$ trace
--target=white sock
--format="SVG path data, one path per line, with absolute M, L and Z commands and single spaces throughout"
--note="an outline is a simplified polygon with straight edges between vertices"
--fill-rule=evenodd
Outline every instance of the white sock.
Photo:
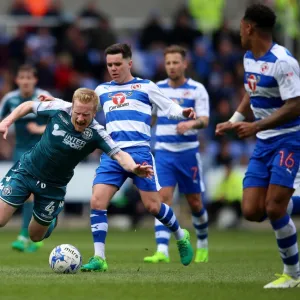
M 98 256 L 105 260 L 105 244 L 100 242 L 95 242 L 94 245 L 94 255 L 97 256 Z

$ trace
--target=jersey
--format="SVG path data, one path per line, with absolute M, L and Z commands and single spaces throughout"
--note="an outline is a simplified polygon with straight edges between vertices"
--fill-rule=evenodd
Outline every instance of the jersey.
M 244 82 L 245 88 L 250 97 L 251 105 L 252 110 L 257 121 L 258 120 L 263 119 L 269 116 L 281 107 L 283 106 L 286 100 L 300 96 L 300 72 L 299 65 L 297 61 L 286 48 L 274 43 L 269 51 L 262 57 L 258 59 L 255 59 L 251 51 L 246 52 L 244 59 L 244 67 L 245 71 Z M 257 133 L 257 137 L 260 139 L 268 139 L 277 136 L 281 136 L 293 133 L 300 137 L 300 117 L 295 119 L 290 121 L 285 124 L 273 129 L 265 130 Z
M 182 108 L 178 105 L 172 102 L 172 100 L 165 96 L 160 90 L 152 81 L 139 78 L 136 78 L 124 84 L 119 84 L 113 81 L 104 83 L 98 86 L 95 91 L 99 97 L 101 105 L 103 109 L 106 121 L 106 128 L 108 132 L 120 148 L 124 149 L 128 152 L 134 151 L 138 151 L 138 148 L 144 148 L 150 151 L 151 129 L 151 117 L 153 104 L 166 113 L 167 117 L 175 119 L 185 119 L 182 114 Z
M 16 140 L 15 147 L 15 157 L 17 152 L 18 153 L 22 154 L 30 149 L 40 140 L 41 136 L 40 134 L 33 134 L 28 131 L 27 126 L 29 122 L 35 122 L 39 125 L 45 125 L 47 122 L 47 118 L 42 116 L 37 116 L 32 113 L 18 120 L 14 123 Z M 38 101 L 37 98 L 40 94 L 44 94 L 49 95 L 47 91 L 37 88 L 31 97 L 25 98 L 21 96 L 20 90 L 15 90 L 5 95 L 0 103 L 0 119 L 2 119 L 10 113 L 18 106 L 22 103 L 30 100 L 34 101 Z
M 161 110 L 154 110 L 152 114 L 157 114 L 156 140 L 155 147 L 156 150 L 165 150 L 173 152 L 180 152 L 192 149 L 198 149 L 199 145 L 198 136 L 198 129 L 189 130 L 182 135 L 177 134 L 176 127 L 180 121 L 169 119 L 165 116 L 165 112 Z M 169 84 L 167 79 L 166 79 L 157 83 L 158 86 L 166 96 L 170 98 L 177 103 L 183 108 L 194 107 L 197 117 L 202 116 L 209 117 L 209 97 L 205 88 L 202 84 L 191 79 L 189 79 L 181 86 L 177 88 L 172 88 Z
M 247 52 L 244 57 L 245 79 L 244 77 L 245 88 L 250 97 L 251 107 L 256 120 L 264 119 L 272 114 L 282 107 L 286 100 L 298 97 L 300 96 L 300 69 L 297 61 L 286 48 L 274 43 L 269 51 L 261 58 L 255 59 L 251 51 Z M 262 131 L 257 133 L 258 139 L 247 169 L 243 183 L 243 188 L 254 187 L 263 187 L 267 188 L 270 184 L 284 186 L 295 190 L 300 184 L 300 116 L 275 128 Z
M 71 121 L 71 114 L 72 104 L 61 100 L 56 100 L 49 102 L 34 103 L 34 113 L 40 116 L 46 116 L 50 118 L 45 131 L 41 139 L 31 150 L 27 152 L 21 157 L 20 162 L 21 170 L 23 169 L 27 172 L 41 181 L 56 186 L 65 186 L 71 179 L 74 173 L 74 169 L 78 163 L 84 159 L 89 154 L 98 148 L 104 151 L 107 155 L 112 156 L 120 151 L 119 147 L 115 144 L 104 128 L 94 120 L 83 132 L 76 131 Z

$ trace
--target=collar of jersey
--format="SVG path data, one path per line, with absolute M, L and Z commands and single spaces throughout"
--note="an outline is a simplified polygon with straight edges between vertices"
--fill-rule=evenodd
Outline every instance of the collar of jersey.
M 125 85 L 129 84 L 138 83 L 139 81 L 135 76 L 133 79 L 127 82 L 123 83 L 118 83 L 114 81 L 112 81 L 110 82 L 112 86 L 113 85 Z
M 167 80 L 167 84 L 170 88 L 174 89 L 185 88 L 189 86 L 188 82 L 190 78 L 186 78 L 186 81 L 181 85 L 177 87 L 173 88 L 169 83 L 169 79 Z
M 258 58 L 255 58 L 252 52 L 250 50 L 249 52 L 251 56 L 251 60 L 252 59 L 256 61 L 263 60 L 265 60 L 265 59 L 270 53 L 272 49 L 276 44 L 277 43 L 273 42 L 269 50 L 262 56 Z

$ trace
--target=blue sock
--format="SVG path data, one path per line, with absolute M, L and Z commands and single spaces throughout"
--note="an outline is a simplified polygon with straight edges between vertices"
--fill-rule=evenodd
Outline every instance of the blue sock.
M 168 249 L 169 241 L 171 236 L 170 229 L 164 225 L 157 219 L 155 217 L 155 236 L 157 247 L 157 252 L 161 252 L 168 256 Z
M 155 217 L 163 224 L 170 229 L 170 231 L 174 233 L 176 240 L 179 240 L 183 238 L 184 236 L 184 232 L 179 225 L 179 224 L 175 215 L 171 207 L 164 203 L 161 203 L 160 211 L 159 212 Z
M 44 239 L 49 238 L 49 237 L 57 225 L 57 217 L 54 219 L 53 219 L 49 227 L 48 228 L 48 229 L 44 237 Z
M 296 215 L 300 214 L 300 196 L 293 196 L 290 200 L 288 206 L 287 211 L 289 215 Z
M 32 201 L 28 201 L 24 203 L 22 211 L 22 226 L 21 230 L 20 235 L 24 237 L 29 238 L 28 228 L 31 220 L 33 211 L 33 207 L 34 203 Z
M 105 241 L 107 234 L 108 229 L 107 214 L 107 210 L 101 210 L 91 209 L 90 216 L 91 225 L 91 229 L 93 237 L 94 245 L 94 254 L 95 256 L 99 256 L 104 259 L 105 259 Z
M 196 231 L 197 241 L 197 248 L 208 248 L 208 217 L 207 212 L 205 208 L 203 208 L 198 212 L 192 212 L 192 222 L 194 227 Z
M 284 265 L 284 269 L 283 273 L 287 274 L 297 279 L 299 275 L 299 259 L 298 252 L 297 235 L 295 226 L 292 220 L 288 214 L 287 214 L 280 219 L 275 221 L 271 221 L 271 224 L 275 232 L 276 237 L 279 250 Z

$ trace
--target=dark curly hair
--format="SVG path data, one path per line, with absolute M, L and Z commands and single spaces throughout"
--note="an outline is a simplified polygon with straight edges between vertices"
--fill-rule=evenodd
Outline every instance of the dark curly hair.
M 243 18 L 246 22 L 247 21 L 255 23 L 256 27 L 263 31 L 268 32 L 272 32 L 274 26 L 276 22 L 276 16 L 272 9 L 262 4 L 253 4 L 247 8 L 245 14 Z

